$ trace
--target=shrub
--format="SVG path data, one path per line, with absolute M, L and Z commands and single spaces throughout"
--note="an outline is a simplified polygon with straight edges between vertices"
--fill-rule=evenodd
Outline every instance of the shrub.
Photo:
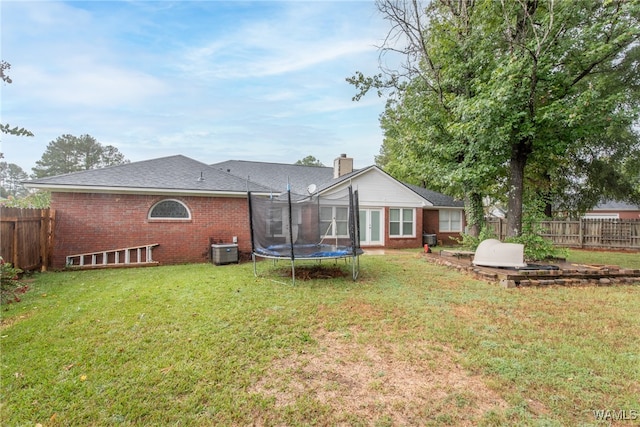
M 20 275 L 23 271 L 18 268 L 14 268 L 11 263 L 6 263 L 1 256 L 0 259 L 0 304 L 4 304 L 21 301 L 18 294 L 26 292 L 28 286 L 20 281 Z
M 505 242 L 524 244 L 524 256 L 526 261 L 538 261 L 567 256 L 567 250 L 564 248 L 559 248 L 554 246 L 553 242 L 540 236 L 545 231 L 539 221 L 533 220 L 523 222 L 523 231 L 521 235 L 517 237 L 506 238 Z M 462 238 L 457 240 L 461 245 L 471 251 L 475 251 L 480 243 L 487 239 L 499 239 L 491 229 L 484 227 L 476 237 L 466 234 L 462 234 Z
M 12 196 L 9 196 L 8 199 L 4 200 L 2 204 L 7 207 L 26 208 L 44 209 L 50 207 L 51 201 L 51 193 L 47 191 L 36 191 L 36 192 L 26 195 L 28 196 L 16 198 Z
M 555 247 L 551 241 L 546 239 L 535 233 L 524 233 L 520 236 L 505 239 L 506 242 L 515 243 L 519 243 L 524 245 L 524 258 L 528 261 L 538 261 L 556 258 L 562 256 L 566 257 L 566 250 Z
M 472 251 L 475 251 L 480 243 L 481 242 L 487 239 L 496 239 L 498 238 L 493 231 L 486 227 L 483 227 L 477 237 L 464 233 L 461 239 L 456 239 L 463 247 L 468 249 Z
M 552 241 L 542 237 L 542 234 L 546 231 L 538 218 L 530 217 L 523 220 L 523 230 L 520 236 L 504 239 L 507 242 L 524 244 L 524 256 L 526 261 L 539 261 L 562 257 L 566 258 L 568 251 L 564 248 L 555 247 Z

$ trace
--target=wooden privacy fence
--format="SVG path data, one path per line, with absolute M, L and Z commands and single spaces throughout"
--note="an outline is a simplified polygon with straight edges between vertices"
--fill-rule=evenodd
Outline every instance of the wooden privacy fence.
M 550 240 L 557 246 L 584 248 L 621 249 L 640 249 L 640 220 L 604 219 L 581 219 L 577 220 L 553 220 L 540 222 L 542 231 L 540 235 Z M 487 218 L 487 228 L 502 240 L 506 235 L 506 220 L 499 218 Z
M 46 270 L 50 263 L 53 235 L 54 211 L 47 209 L 29 209 L 0 207 L 0 255 L 4 260 L 23 270 L 34 270 L 39 269 Z

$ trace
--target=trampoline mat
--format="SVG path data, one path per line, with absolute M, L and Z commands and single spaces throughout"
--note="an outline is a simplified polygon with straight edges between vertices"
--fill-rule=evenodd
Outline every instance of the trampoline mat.
M 336 258 L 348 256 L 352 256 L 353 254 L 352 248 L 347 246 L 339 246 L 324 244 L 307 244 L 303 245 L 293 245 L 294 258 Z M 279 245 L 272 245 L 265 248 L 260 247 L 255 249 L 255 253 L 260 256 L 265 256 L 277 258 L 282 258 L 291 259 L 291 245 L 285 244 Z

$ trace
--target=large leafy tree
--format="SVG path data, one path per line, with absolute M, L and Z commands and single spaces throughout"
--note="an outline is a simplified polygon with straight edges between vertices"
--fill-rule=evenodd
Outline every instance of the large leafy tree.
M 638 94 L 628 90 L 622 82 L 630 76 L 629 69 L 637 69 L 636 56 L 633 51 L 640 35 L 640 11 L 637 2 L 565 2 L 519 1 L 493 5 L 495 10 L 490 16 L 504 16 L 497 28 L 501 35 L 494 39 L 499 48 L 491 76 L 478 87 L 485 100 L 497 93 L 495 98 L 483 107 L 484 113 L 477 111 L 477 117 L 489 118 L 487 126 L 481 128 L 481 137 L 489 141 L 498 140 L 508 156 L 508 232 L 512 235 L 520 234 L 522 221 L 522 207 L 528 192 L 530 197 L 539 192 L 535 185 L 526 186 L 526 170 L 540 169 L 549 180 L 566 174 L 567 158 L 587 147 L 598 149 L 605 145 L 603 135 L 631 126 L 638 113 L 637 106 Z M 563 193 L 565 189 L 551 182 L 551 186 Z M 636 70 L 634 80 L 638 79 Z
M 382 120 L 386 140 L 378 161 L 385 161 L 420 180 L 427 179 L 426 171 L 443 186 L 463 192 L 474 206 L 480 196 L 494 192 L 508 195 L 508 234 L 514 236 L 521 234 L 524 203 L 544 197 L 547 202 L 581 180 L 594 182 L 598 175 L 588 173 L 592 165 L 599 164 L 603 170 L 628 178 L 629 166 L 613 168 L 616 164 L 634 164 L 613 159 L 630 151 L 622 148 L 625 137 L 629 149 L 638 151 L 637 140 L 629 129 L 638 115 L 638 39 L 640 35 L 638 2 L 559 2 L 535 0 L 493 1 L 433 1 L 425 9 L 416 1 L 380 0 L 377 7 L 392 24 L 385 49 L 398 51 L 406 57 L 404 67 L 373 78 L 357 75 L 350 80 L 364 93 L 372 87 L 391 87 L 395 88 Z M 578 158 L 584 162 L 578 167 L 570 168 Z
M 487 160 L 483 152 L 474 152 L 472 148 L 477 142 L 459 133 L 451 124 L 463 120 L 454 109 L 442 104 L 436 97 L 424 97 L 422 86 L 418 80 L 405 89 L 402 99 L 391 103 L 381 118 L 381 125 L 385 134 L 384 143 L 376 162 L 387 170 L 390 174 L 408 182 L 438 190 L 465 200 L 467 222 L 470 234 L 477 235 L 482 225 L 484 214 L 482 200 L 482 195 L 491 191 L 490 184 L 497 173 L 497 167 Z
M 50 142 L 47 147 L 40 160 L 36 161 L 36 167 L 33 168 L 34 177 L 39 178 L 121 164 L 128 163 L 124 156 L 116 147 L 109 145 L 105 146 L 96 141 L 96 139 L 89 135 L 82 135 L 78 137 L 69 134 L 65 134 Z

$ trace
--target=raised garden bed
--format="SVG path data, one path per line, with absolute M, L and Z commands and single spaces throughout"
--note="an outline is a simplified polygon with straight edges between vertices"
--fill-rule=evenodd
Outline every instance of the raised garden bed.
M 501 268 L 477 266 L 472 265 L 472 256 L 468 256 L 466 251 L 442 251 L 443 253 L 423 254 L 428 261 L 454 268 L 480 279 L 499 283 L 502 287 L 511 288 L 521 286 L 541 286 L 554 285 L 577 286 L 600 286 L 620 284 L 640 284 L 640 269 L 629 269 L 614 265 L 579 264 L 571 263 L 562 260 L 552 263 L 558 266 L 557 270 L 542 269 L 538 270 Z

